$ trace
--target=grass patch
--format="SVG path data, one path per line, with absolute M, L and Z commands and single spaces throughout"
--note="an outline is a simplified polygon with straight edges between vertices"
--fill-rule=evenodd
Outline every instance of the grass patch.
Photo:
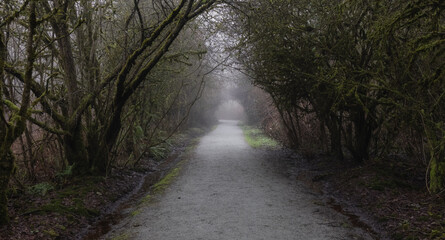
M 264 132 L 260 129 L 255 127 L 244 125 L 241 126 L 241 127 L 243 131 L 246 142 L 252 147 L 255 148 L 278 148 L 280 144 L 275 140 L 271 138 L 264 134 Z
M 59 237 L 59 233 L 58 233 L 53 229 L 47 229 L 49 230 L 44 230 L 43 232 L 53 238 Z
M 142 200 L 143 203 L 149 203 L 152 199 L 152 195 L 149 194 L 145 196 Z
M 158 182 L 154 185 L 153 186 L 153 192 L 157 194 L 158 193 L 162 193 L 171 183 L 179 173 L 181 167 L 181 163 L 178 163 L 178 166 L 173 169 L 165 176 Z
M 146 206 L 152 202 L 155 198 L 154 199 L 155 194 L 160 194 L 165 191 L 168 187 L 179 174 L 183 162 L 179 162 L 171 171 L 155 184 L 153 185 L 151 190 L 151 194 L 148 194 L 141 199 L 138 204 L 135 210 L 134 210 L 129 214 L 133 217 L 138 215 L 143 211 L 139 208 Z
M 118 236 L 112 238 L 112 240 L 125 240 L 130 239 L 130 237 L 127 233 L 123 233 L 125 234 L 122 234 Z
M 139 215 L 141 212 L 141 210 L 136 210 L 131 212 L 131 216 L 134 216 L 132 217 Z

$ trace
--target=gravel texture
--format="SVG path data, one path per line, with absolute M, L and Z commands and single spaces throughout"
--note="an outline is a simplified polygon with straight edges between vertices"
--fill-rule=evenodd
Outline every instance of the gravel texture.
M 163 192 L 155 195 L 150 200 L 132 209 L 132 213 L 113 228 L 103 239 L 146 239 L 159 240 L 180 239 L 189 240 L 206 239 L 303 239 L 374 239 L 360 228 L 354 228 L 345 216 L 322 204 L 321 196 L 284 174 L 282 168 L 277 166 L 280 160 L 273 154 L 268 154 L 266 150 L 253 149 L 245 142 L 242 131 L 234 121 L 221 121 L 217 128 L 202 138 L 192 157 L 182 164 L 179 174 Z

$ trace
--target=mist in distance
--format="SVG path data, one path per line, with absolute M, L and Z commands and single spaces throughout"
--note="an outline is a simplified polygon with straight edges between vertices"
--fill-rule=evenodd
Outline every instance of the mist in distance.
M 233 100 L 228 100 L 219 105 L 215 112 L 215 115 L 218 120 L 233 120 L 242 121 L 246 120 L 246 115 L 243 107 L 237 101 Z

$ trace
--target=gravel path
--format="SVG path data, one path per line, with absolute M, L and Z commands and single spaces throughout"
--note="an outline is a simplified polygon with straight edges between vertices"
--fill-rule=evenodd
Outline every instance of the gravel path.
M 245 141 L 241 129 L 233 121 L 221 121 L 216 129 L 202 138 L 192 158 L 185 162 L 179 175 L 162 195 L 155 196 L 154 200 L 134 211 L 132 215 L 122 221 L 103 239 L 130 239 L 159 240 L 182 239 L 187 240 L 240 239 L 300 239 L 304 240 L 321 239 L 373 239 L 360 229 L 352 227 L 347 218 L 321 203 L 320 197 L 283 174 L 277 165 L 277 161 L 264 151 L 252 149 Z

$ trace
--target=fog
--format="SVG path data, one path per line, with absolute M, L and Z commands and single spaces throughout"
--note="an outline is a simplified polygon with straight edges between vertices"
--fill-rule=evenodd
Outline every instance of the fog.
M 237 101 L 233 100 L 228 100 L 219 105 L 215 113 L 216 118 L 220 120 L 237 120 L 242 121 L 246 120 L 246 115 L 244 111 L 244 109 Z

